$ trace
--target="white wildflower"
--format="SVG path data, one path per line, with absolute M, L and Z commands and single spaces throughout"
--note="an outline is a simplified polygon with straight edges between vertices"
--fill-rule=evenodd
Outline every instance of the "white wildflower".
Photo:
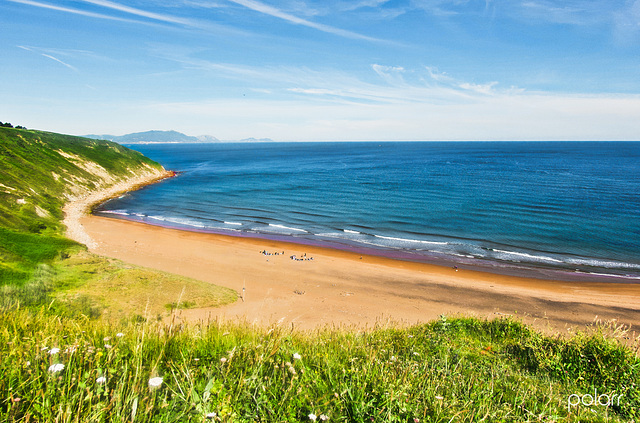
M 152 388 L 156 388 L 160 387 L 163 382 L 163 378 L 161 377 L 154 377 L 150 379 L 149 380 L 149 386 Z
M 101 376 L 96 379 L 96 383 L 101 384 L 107 383 L 106 382 L 106 377 L 102 376 Z
M 116 334 L 117 335 L 115 336 L 119 338 L 124 337 L 124 333 L 120 332 Z
M 220 360 L 220 361 L 222 364 L 226 363 L 227 359 L 224 357 L 223 356 Z
M 53 348 L 49 350 L 49 354 L 52 355 L 56 354 L 60 352 L 60 349 L 56 347 Z
M 443 400 L 445 398 L 441 396 L 435 396 L 435 399 L 439 400 Z
M 110 341 L 111 337 L 107 337 L 103 338 L 103 341 L 106 342 Z
M 298 353 L 294 353 L 293 355 L 293 359 L 296 360 L 298 360 L 302 358 L 302 356 Z
M 308 418 L 313 421 L 316 421 L 317 417 L 315 414 L 312 413 L 308 415 Z
M 204 416 L 208 419 L 214 419 L 217 415 L 217 413 L 213 412 L 211 412 L 205 415 L 207 416 Z
M 51 373 L 55 373 L 60 372 L 65 369 L 65 365 L 61 363 L 57 363 L 50 366 L 48 370 Z
M 329 417 L 327 415 L 321 414 L 319 417 L 321 421 L 325 421 L 329 420 Z
M 105 349 L 109 349 L 112 348 L 112 345 L 108 344 L 105 344 L 104 347 Z

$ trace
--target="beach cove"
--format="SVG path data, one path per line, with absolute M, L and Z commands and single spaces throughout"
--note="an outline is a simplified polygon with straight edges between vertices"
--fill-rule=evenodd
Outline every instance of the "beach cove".
M 253 323 L 267 326 L 275 323 L 306 329 L 328 326 L 352 326 L 364 328 L 386 323 L 407 324 L 430 321 L 444 315 L 467 315 L 488 318 L 514 316 L 543 330 L 561 333 L 599 321 L 614 320 L 633 327 L 640 327 L 640 284 L 628 279 L 585 277 L 574 281 L 487 272 L 482 268 L 402 260 L 371 250 L 351 250 L 310 243 L 305 239 L 292 236 L 273 237 L 242 231 L 217 233 L 193 226 L 167 227 L 153 216 L 143 217 L 113 213 L 88 214 L 90 209 L 107 210 L 99 204 L 114 198 L 108 205 L 112 208 L 124 200 L 130 206 L 139 193 L 153 199 L 155 188 L 171 189 L 173 183 L 191 181 L 202 167 L 196 164 L 187 174 L 128 195 L 122 193 L 159 181 L 157 174 L 146 181 L 136 180 L 113 189 L 92 193 L 90 197 L 77 199 L 66 205 L 68 236 L 87 245 L 91 252 L 143 266 L 193 278 L 235 290 L 239 298 L 236 303 L 222 308 L 180 310 L 180 318 L 189 321 L 220 319 Z
M 615 319 L 618 323 L 640 327 L 640 284 L 566 282 L 522 278 L 391 259 L 331 249 L 263 239 L 193 232 L 86 214 L 77 219 L 93 242 L 89 251 L 135 264 L 190 277 L 236 290 L 239 296 L 237 303 L 221 308 L 181 310 L 180 317 L 186 321 L 209 321 L 217 319 L 252 323 L 267 326 L 272 324 L 289 325 L 301 329 L 311 329 L 329 326 L 351 326 L 359 328 L 371 328 L 378 324 L 411 324 L 433 320 L 442 315 L 466 315 L 490 318 L 513 316 L 544 330 L 561 333 L 585 327 L 598 319 L 604 321 Z M 292 255 L 314 259 L 304 260 L 291 260 Z

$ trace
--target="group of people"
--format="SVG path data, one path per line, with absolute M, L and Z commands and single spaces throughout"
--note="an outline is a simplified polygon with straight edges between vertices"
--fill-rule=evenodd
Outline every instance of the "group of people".
M 296 261 L 308 261 L 313 260 L 313 257 L 308 257 L 306 253 L 305 253 L 300 257 L 295 256 L 297 255 L 292 255 L 291 254 L 290 259 Z M 270 252 L 266 250 L 261 250 L 260 253 L 266 256 L 272 256 L 272 255 L 276 256 L 280 255 L 284 255 L 285 253 L 284 251 L 280 252 Z
M 260 253 L 267 256 L 276 255 L 284 255 L 284 251 L 281 252 L 283 253 L 277 252 L 272 253 L 265 250 L 261 250 Z
M 313 260 L 313 257 L 307 257 L 307 256 L 306 252 L 304 255 L 299 258 L 295 255 L 290 256 L 291 260 L 298 261 L 304 261 Z

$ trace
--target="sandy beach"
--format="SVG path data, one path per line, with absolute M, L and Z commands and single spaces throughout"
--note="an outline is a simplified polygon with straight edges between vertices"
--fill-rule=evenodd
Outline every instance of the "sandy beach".
M 378 324 L 411 324 L 433 320 L 442 316 L 464 315 L 493 318 L 509 314 L 546 331 L 565 333 L 593 323 L 596 319 L 607 321 L 612 319 L 635 328 L 640 327 L 640 284 L 552 281 L 508 276 L 398 260 L 338 250 L 263 239 L 184 231 L 124 220 L 88 215 L 91 206 L 121 193 L 169 176 L 164 173 L 146 175 L 104 190 L 95 192 L 69 202 L 65 208 L 68 236 L 86 244 L 92 252 L 139 265 L 190 277 L 236 290 L 240 298 L 236 303 L 220 308 L 182 310 L 180 318 L 191 321 L 217 319 L 247 322 L 262 325 L 281 324 L 306 329 L 328 326 L 349 326 L 371 328 Z
M 512 277 L 370 256 L 336 250 L 266 240 L 182 231 L 122 220 L 86 215 L 80 221 L 95 244 L 90 251 L 139 265 L 187 276 L 236 290 L 242 299 L 232 305 L 217 309 L 184 310 L 181 317 L 187 320 L 230 319 L 265 325 L 276 323 L 307 329 L 330 325 L 349 325 L 369 327 L 390 321 L 405 324 L 429 321 L 443 315 L 469 315 L 491 318 L 506 315 L 516 316 L 545 330 L 562 332 L 590 324 L 597 318 L 603 320 L 617 319 L 621 323 L 640 327 L 640 284 L 584 283 L 562 282 Z M 291 260 L 292 254 L 299 258 L 306 256 L 307 260 Z

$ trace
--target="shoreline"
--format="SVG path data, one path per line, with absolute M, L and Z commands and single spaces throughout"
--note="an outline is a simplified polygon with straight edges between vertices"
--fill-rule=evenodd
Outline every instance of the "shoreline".
M 598 320 L 640 327 L 640 284 L 605 282 L 575 282 L 519 277 L 397 259 L 314 245 L 307 245 L 271 239 L 198 232 L 162 227 L 134 221 L 87 214 L 91 207 L 123 193 L 173 176 L 172 172 L 165 171 L 132 179 L 104 190 L 98 190 L 65 205 L 65 224 L 76 230 L 81 230 L 89 242 L 85 243 L 91 252 L 130 263 L 189 277 L 236 290 L 240 297 L 236 303 L 219 308 L 181 310 L 179 317 L 185 321 L 223 320 L 244 322 L 266 326 L 276 324 L 308 329 L 330 326 L 369 328 L 382 324 L 412 324 L 428 322 L 444 315 L 462 315 L 486 318 L 513 316 L 547 332 L 564 333 L 588 326 Z M 311 260 L 291 260 L 293 255 Z
M 66 227 L 65 236 L 68 238 L 85 245 L 89 248 L 95 248 L 95 243 L 86 232 L 80 220 L 86 214 L 92 212 L 93 208 L 111 199 L 128 192 L 137 190 L 165 179 L 172 177 L 176 175 L 174 171 L 168 171 L 163 168 L 159 169 L 148 168 L 147 172 L 137 175 L 104 188 L 94 191 L 90 191 L 70 199 L 63 207 L 63 213 L 64 217 L 62 222 Z
M 303 246 L 327 248 L 401 261 L 421 263 L 444 267 L 449 267 L 470 270 L 499 275 L 556 281 L 586 283 L 594 282 L 628 284 L 640 284 L 640 276 L 609 273 L 603 273 L 606 269 L 596 272 L 589 272 L 566 268 L 497 261 L 489 259 L 473 258 L 467 257 L 462 259 L 442 253 L 431 251 L 427 253 L 409 250 L 367 246 L 356 242 L 352 242 L 322 239 L 315 240 L 310 238 L 291 235 L 282 235 L 258 232 L 251 232 L 199 227 L 181 226 L 177 224 L 168 224 L 157 221 L 150 221 L 148 217 L 133 217 L 105 210 L 96 212 L 92 214 L 102 217 L 140 223 L 157 227 L 195 233 L 212 234 L 244 239 L 249 238 L 283 242 Z M 99 205 L 105 204 L 107 200 Z
M 640 285 L 592 282 L 578 283 L 507 276 L 414 262 L 403 261 L 345 251 L 257 238 L 243 238 L 177 230 L 124 220 L 88 215 L 82 218 L 82 224 L 98 243 L 92 252 L 132 263 L 194 278 L 236 290 L 240 299 L 234 304 L 219 308 L 180 311 L 180 317 L 186 321 L 229 320 L 261 325 L 282 324 L 304 329 L 314 329 L 326 326 L 348 326 L 363 328 L 389 321 L 402 324 L 424 323 L 438 318 L 442 315 L 464 315 L 490 318 L 511 315 L 548 332 L 560 333 L 590 325 L 597 319 L 640 327 Z M 310 258 L 314 260 L 293 261 L 291 255 Z

